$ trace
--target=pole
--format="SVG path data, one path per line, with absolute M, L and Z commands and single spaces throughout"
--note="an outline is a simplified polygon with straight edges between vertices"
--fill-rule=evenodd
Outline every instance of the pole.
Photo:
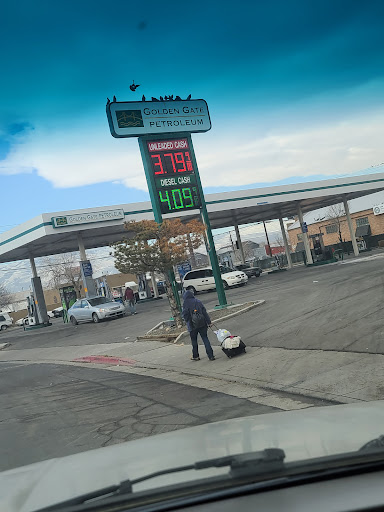
M 244 264 L 245 264 L 245 259 L 242 241 L 240 235 L 238 224 L 235 218 L 233 219 L 234 223 L 234 226 L 236 234 L 237 241 L 238 243 L 238 247 L 240 251 L 241 263 Z
M 313 264 L 313 260 L 312 255 L 310 248 L 309 243 L 307 232 L 302 231 L 303 237 L 303 241 L 307 259 L 307 264 Z M 300 225 L 302 228 L 304 222 L 303 217 L 302 211 L 300 203 L 298 203 L 298 214 Z
M 344 194 L 343 198 L 344 208 L 347 220 L 349 230 L 351 238 L 354 253 L 355 257 L 359 255 L 359 251 L 356 240 L 355 233 L 353 232 L 353 228 L 352 221 L 350 216 L 350 212 L 347 198 Z
M 225 293 L 219 265 L 214 243 L 210 222 L 204 196 L 204 194 L 200 178 L 191 136 L 189 133 L 187 136 L 190 149 L 191 158 L 195 172 L 196 182 L 201 200 L 201 214 L 204 225 L 205 225 L 208 242 L 209 255 L 213 272 L 217 292 L 219 301 L 219 307 L 225 308 L 228 305 Z
M 80 255 L 80 261 L 87 261 L 87 258 L 84 244 L 82 236 L 81 232 L 77 233 L 77 238 Z
M 196 260 L 192 244 L 192 243 L 189 232 L 188 234 L 187 232 L 187 240 L 189 252 L 190 257 L 190 261 L 192 268 L 196 268 Z
M 269 254 L 270 252 L 269 256 L 272 256 L 272 253 L 269 239 L 266 227 L 265 221 L 263 219 L 263 224 L 266 238 L 268 247 L 269 247 Z
M 145 137 L 139 137 L 138 140 L 146 177 L 148 185 L 155 221 L 160 225 L 163 221 L 161 212 L 158 206 L 158 202 L 155 193 L 155 187 L 154 178 L 148 166 L 146 157 L 145 148 Z M 173 268 L 168 271 L 168 277 L 172 287 L 173 295 L 180 313 L 182 312 L 181 303 Z
M 288 268 L 292 268 L 293 267 L 292 263 L 292 259 L 290 253 L 289 247 L 286 234 L 285 228 L 282 217 L 280 214 L 279 218 L 280 226 L 284 243 L 286 254 L 288 266 Z
M 32 273 L 33 278 L 37 278 L 38 277 L 35 263 L 34 258 L 32 255 L 29 256 L 30 262 Z
M 154 296 L 154 298 L 158 298 L 159 296 L 159 294 L 154 272 L 151 272 L 151 280 Z

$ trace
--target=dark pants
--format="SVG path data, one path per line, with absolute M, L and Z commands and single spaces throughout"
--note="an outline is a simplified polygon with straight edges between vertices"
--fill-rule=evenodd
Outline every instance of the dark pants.
M 213 351 L 209 340 L 207 334 L 207 326 L 203 327 L 201 327 L 201 328 L 190 331 L 190 335 L 192 344 L 192 356 L 193 358 L 197 358 L 199 357 L 197 337 L 199 333 L 204 343 L 206 351 L 208 358 L 212 358 L 213 356 Z

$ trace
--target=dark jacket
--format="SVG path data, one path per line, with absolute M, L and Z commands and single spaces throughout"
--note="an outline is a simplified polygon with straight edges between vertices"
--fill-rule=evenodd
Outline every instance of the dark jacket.
M 192 291 L 188 290 L 184 293 L 183 298 L 184 300 L 182 314 L 183 318 L 185 321 L 189 332 L 193 331 L 191 323 L 191 315 L 194 309 L 203 315 L 206 321 L 207 325 L 211 325 L 211 320 L 207 312 L 205 307 L 200 300 L 196 299 Z
M 128 287 L 127 287 L 125 291 L 125 292 L 124 296 L 125 300 L 134 300 L 134 293 L 132 289 Z

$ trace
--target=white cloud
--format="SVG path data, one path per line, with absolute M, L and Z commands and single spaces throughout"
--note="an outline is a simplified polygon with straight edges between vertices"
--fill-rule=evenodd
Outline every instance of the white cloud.
M 384 123 L 384 112 L 379 112 L 374 115 L 356 117 L 347 121 L 315 125 L 310 128 L 277 130 L 262 136 L 253 136 L 249 129 L 241 131 L 240 124 L 213 128 L 212 133 L 195 136 L 195 147 L 204 186 L 245 186 L 253 183 L 274 182 L 295 176 L 305 178 L 312 175 L 332 175 L 352 173 L 383 161 L 382 134 Z M 0 173 L 23 172 L 33 169 L 57 187 L 70 187 L 102 182 L 118 182 L 140 190 L 147 190 L 146 182 L 137 141 L 130 139 L 113 139 L 104 124 L 99 121 L 92 124 L 87 120 L 59 130 L 37 127 L 27 135 L 23 142 L 14 146 L 7 159 L 0 163 Z
M 199 141 L 199 166 L 205 186 L 230 185 L 243 185 L 260 182 L 274 182 L 297 176 L 304 178 L 313 175 L 332 175 L 352 173 L 379 163 L 383 162 L 382 135 L 384 124 L 384 112 L 373 117 L 360 117 L 348 121 L 287 132 L 272 133 L 252 140 L 251 136 L 236 133 L 231 137 L 223 137 L 220 142 L 210 143 L 211 152 L 204 140 Z

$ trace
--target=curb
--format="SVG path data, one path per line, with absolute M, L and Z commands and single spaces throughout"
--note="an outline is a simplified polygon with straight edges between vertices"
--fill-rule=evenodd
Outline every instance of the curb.
M 139 368 L 151 370 L 159 370 L 175 374 L 193 377 L 198 377 L 211 379 L 228 383 L 239 384 L 251 388 L 263 389 L 267 391 L 294 394 L 309 399 L 313 398 L 320 400 L 326 400 L 338 404 L 359 403 L 366 402 L 369 400 L 360 399 L 309 389 L 301 388 L 297 388 L 293 386 L 275 384 L 265 380 L 251 379 L 246 377 L 234 376 L 230 376 L 223 374 L 217 374 L 213 373 L 209 375 L 202 371 L 196 370 L 179 370 L 173 367 L 151 364 L 146 364 L 138 361 L 134 368 Z

